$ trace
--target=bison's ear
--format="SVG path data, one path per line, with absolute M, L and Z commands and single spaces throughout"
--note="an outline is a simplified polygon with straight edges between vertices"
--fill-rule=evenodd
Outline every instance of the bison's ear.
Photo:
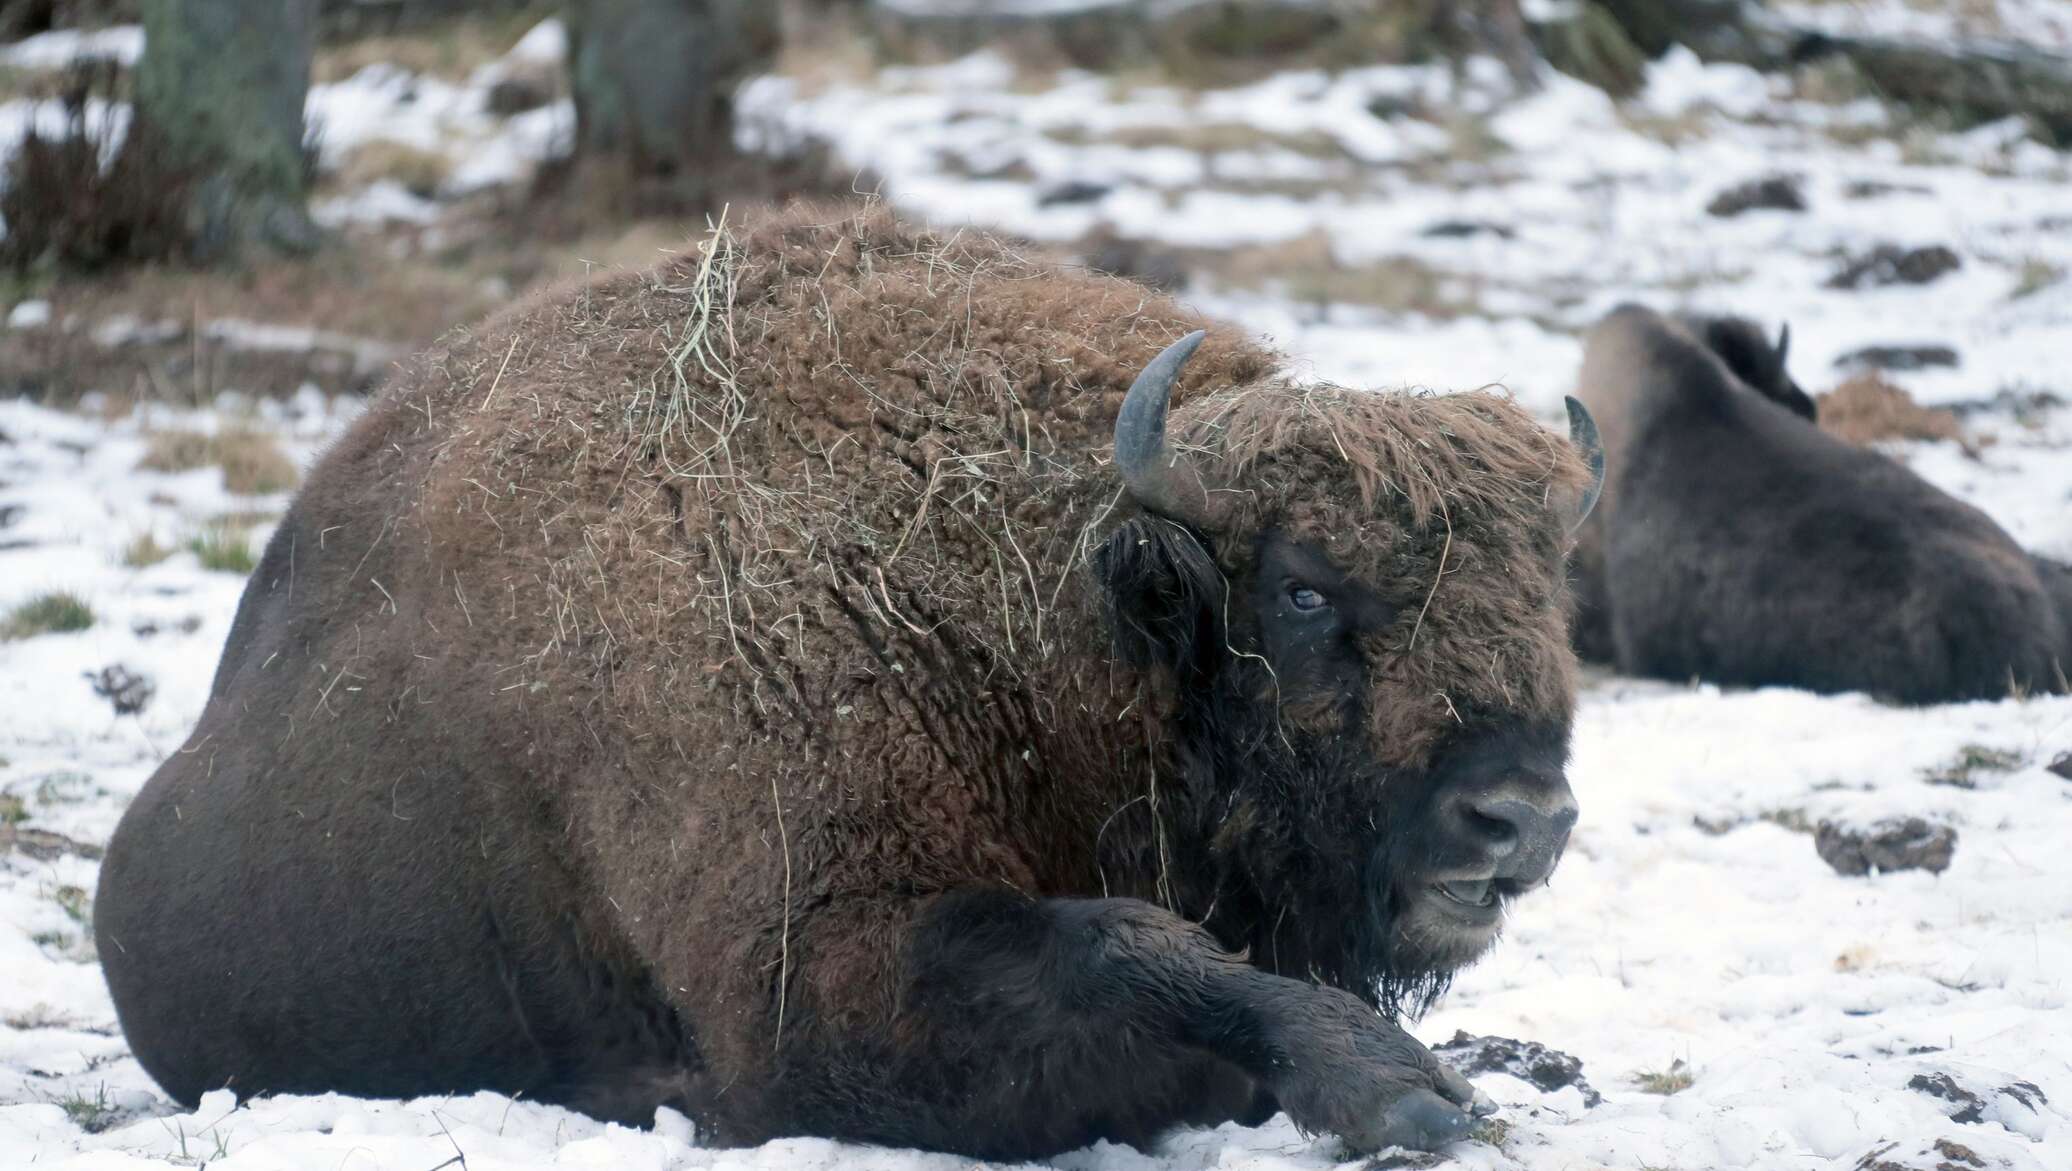
M 1110 630 L 1118 654 L 1123 660 L 1137 666 L 1166 665 L 1184 680 L 1204 677 L 1217 669 L 1226 650 L 1222 618 L 1227 594 L 1226 580 L 1200 539 L 1188 529 L 1170 520 L 1148 515 L 1131 519 L 1117 530 L 1095 556 L 1095 567 L 1105 598 Z

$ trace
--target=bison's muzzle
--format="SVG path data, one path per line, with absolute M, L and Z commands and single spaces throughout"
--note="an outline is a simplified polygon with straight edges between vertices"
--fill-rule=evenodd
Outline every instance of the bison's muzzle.
M 1477 927 L 1495 928 L 1503 901 L 1545 884 L 1555 869 L 1579 815 L 1578 805 L 1564 776 L 1560 748 L 1541 737 L 1496 734 L 1479 737 L 1451 755 L 1441 766 L 1429 821 L 1431 841 L 1423 879 L 1432 901 L 1448 915 Z

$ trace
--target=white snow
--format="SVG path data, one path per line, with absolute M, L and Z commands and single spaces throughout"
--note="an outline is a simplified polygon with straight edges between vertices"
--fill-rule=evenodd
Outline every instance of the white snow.
M 0 49 L 0 64 L 20 69 L 55 70 L 86 60 L 110 60 L 124 66 L 134 65 L 141 57 L 144 44 L 143 28 L 138 25 L 121 25 L 96 30 L 56 29 L 34 35 Z
M 460 84 L 378 63 L 342 81 L 311 87 L 307 115 L 320 130 L 321 165 L 335 169 L 356 149 L 375 142 L 393 143 L 449 157 L 454 167 L 440 194 L 456 197 L 486 187 L 519 181 L 542 161 L 566 152 L 572 140 L 575 108 L 567 98 L 505 119 L 489 113 L 484 106 L 488 80 Z
M 1549 1094 L 1501 1074 L 1479 1079 L 1511 1124 L 1501 1149 L 1477 1142 L 1455 1148 L 1460 1167 L 1797 1167 L 1856 1158 L 1890 1140 L 1940 1135 L 2034 1171 L 2072 1139 L 2072 1072 L 2064 1060 L 2072 913 L 2072 786 L 2041 767 L 2072 746 L 2072 699 L 2054 698 L 1916 710 L 1775 690 L 1738 693 L 1602 678 L 1584 696 L 1572 773 L 1586 816 L 1552 889 L 1520 904 L 1503 942 L 1417 1029 L 1435 1043 L 1458 1029 L 1532 1039 L 1581 1057 L 1605 1104 L 1587 1110 L 1573 1088 Z M 226 512 L 279 509 L 283 500 L 227 497 L 213 469 L 166 475 L 133 470 L 151 429 L 240 425 L 277 432 L 304 461 L 350 420 L 353 408 L 306 391 L 283 404 L 226 402 L 210 413 L 150 412 L 112 423 L 12 402 L 0 405 L 0 511 L 17 507 L 0 547 L 0 608 L 45 588 L 76 590 L 99 615 L 92 630 L 0 644 L 0 792 L 21 799 L 31 828 L 102 842 L 125 802 L 196 718 L 242 583 L 181 553 L 149 569 L 122 568 L 119 550 L 141 532 L 169 546 Z M 93 890 L 95 863 L 72 855 L 42 862 L 17 852 L 0 864 L 0 1166 L 11 1149 L 66 1169 L 168 1165 L 206 1157 L 212 1167 L 432 1167 L 460 1148 L 472 1167 L 620 1166 L 765 1168 L 854 1165 L 901 1171 L 969 1166 L 962 1160 L 797 1141 L 732 1153 L 695 1148 L 684 1120 L 668 1115 L 654 1133 L 606 1126 L 562 1110 L 488 1095 L 393 1104 L 329 1097 L 262 1100 L 237 1111 L 219 1097 L 188 1113 L 168 1105 L 124 1050 L 82 926 L 65 908 L 68 889 Z M 2070 416 L 2062 412 L 1972 464 L 1942 444 L 1901 453 L 1945 486 L 1988 509 L 2030 544 L 2072 550 Z M 1815 856 L 1810 839 L 1770 820 L 1868 819 L 1903 813 L 1949 820 L 1962 835 L 1949 872 L 1841 879 Z M 1084 1170 L 1323 1168 L 1339 1162 L 1331 1142 L 1304 1140 L 1282 1119 L 1256 1131 L 1232 1127 L 1176 1136 L 1150 1156 L 1107 1146 L 1056 1160 Z M 159 695 L 139 717 L 114 717 L 81 675 L 116 661 L 154 677 Z M 1942 1103 L 1906 1086 L 1915 1074 L 1950 1075 L 1988 1101 L 1982 1123 L 1947 1123 Z M 1981 771 L 1968 791 L 1923 780 L 1974 744 L 2016 754 L 2015 768 Z M 1678 1060 L 1693 1069 L 1692 1087 L 1670 1098 L 1639 1092 L 1630 1080 Z M 114 1125 L 89 1135 L 64 1113 L 105 1098 Z M 2050 1099 L 2032 1109 L 1997 1090 L 2031 1081 Z
M 6 319 L 7 327 L 11 329 L 30 329 L 43 327 L 50 321 L 51 309 L 49 302 L 41 300 L 26 300 L 18 303 L 10 309 Z
M 416 195 L 394 180 L 383 179 L 350 193 L 314 201 L 311 208 L 311 216 L 321 227 L 334 228 L 350 224 L 380 225 L 390 223 L 431 224 L 439 218 L 440 208 L 436 202 Z
M 1773 0 L 1774 15 L 1794 24 L 1840 33 L 1906 37 L 1945 42 L 1957 38 L 2011 41 L 2050 51 L 2072 50 L 2072 7 L 2059 0 L 1930 0 Z
M 1253 289 L 1196 282 L 1188 300 L 1276 338 L 1307 374 L 1360 386 L 1505 384 L 1551 423 L 1576 376 L 1582 328 L 1619 300 L 1735 311 L 1793 324 L 1793 370 L 1815 392 L 1837 381 L 1836 357 L 1869 344 L 1947 343 L 1960 366 L 1893 376 L 1924 402 L 2008 401 L 1966 415 L 1986 444 L 1974 459 L 1947 443 L 1894 444 L 1891 454 L 1994 517 L 2029 549 L 2072 558 L 2072 407 L 2015 411 L 2012 396 L 2072 393 L 2072 215 L 2067 158 L 2003 122 L 1956 135 L 1895 128 L 1876 102 L 1809 102 L 1777 80 L 1672 52 L 1627 104 L 1555 75 L 1534 97 L 1515 97 L 1495 65 L 1292 73 L 1204 94 L 1071 72 L 1033 82 L 994 53 L 820 89 L 766 77 L 742 94 L 741 141 L 768 150 L 822 141 L 908 215 L 1067 242 L 1100 225 L 1128 238 L 1205 251 L 1247 247 L 1353 271 L 1426 270 L 1446 304 L 1327 303 L 1292 279 Z M 1509 1129 L 1453 1148 L 1451 1166 L 1489 1170 L 1936 1167 L 1937 1141 L 1959 1143 L 1998 1171 L 2062 1171 L 2072 1155 L 2072 784 L 2044 767 L 2072 748 L 2072 697 L 1910 709 L 1781 690 L 1731 691 L 1593 676 L 1582 700 L 1571 772 L 1584 819 L 1552 888 L 1519 904 L 1502 943 L 1415 1030 L 1436 1044 L 1458 1029 L 1535 1040 L 1579 1057 L 1603 1104 L 1496 1074 L 1478 1078 Z M 181 551 L 151 568 L 124 568 L 120 552 L 140 533 L 172 548 L 225 513 L 277 514 L 285 500 L 229 497 L 212 469 L 165 475 L 134 470 L 152 428 L 244 426 L 276 432 L 303 461 L 347 425 L 355 408 L 303 391 L 282 402 L 226 400 L 210 411 L 103 417 L 0 401 L 0 611 L 39 590 L 72 589 L 98 614 L 90 630 L 0 643 L 0 799 L 19 799 L 26 827 L 94 845 L 197 716 L 242 584 Z M 44 859 L 0 854 L 0 1168 L 436 1168 L 463 1154 L 472 1171 L 538 1167 L 966 1169 L 969 1160 L 797 1139 L 739 1152 L 698 1148 L 688 1121 L 666 1111 L 649 1132 L 490 1094 L 395 1103 L 326 1096 L 172 1106 L 126 1052 L 79 918 L 97 863 L 73 853 Z M 328 158 L 384 138 L 444 154 L 456 165 L 442 198 L 479 183 L 508 182 L 567 143 L 566 103 L 499 120 L 481 111 L 496 70 L 551 61 L 566 35 L 550 21 L 464 86 L 378 66 L 312 95 Z M 1285 1121 L 1178 1134 L 1149 1154 L 1104 1145 L 1051 1161 L 1072 1171 L 1314 1170 L 1344 1162 L 1335 1142 L 1303 1138 Z M 1806 824 L 1906 815 L 1946 821 L 1960 833 L 1949 871 L 1841 878 L 1816 857 Z M 1823 286 L 1846 257 L 1883 243 L 1950 246 L 1963 266 L 1932 284 L 1844 291 Z M 1779 5 L 1836 26 L 1950 36 L 1960 18 L 1909 0 Z M 326 222 L 429 222 L 437 207 L 388 184 L 319 205 Z M 2058 0 L 1988 3 L 2001 34 L 2072 45 L 2072 17 Z M 1706 212 L 1721 189 L 1775 174 L 1800 177 L 1806 211 Z M 81 675 L 118 661 L 155 678 L 158 694 L 142 714 L 116 717 Z M 345 345 L 353 340 L 237 322 L 221 326 L 246 345 Z M 1908 1082 L 1948 1076 L 1981 1100 L 1976 1121 Z M 1960 788 L 1928 780 L 1978 748 L 2006 755 Z M 1692 1083 L 1667 1097 L 1634 1084 L 1681 1061 Z M 8 311 L 10 329 L 47 324 L 49 306 L 25 300 Z M 0 143 L 43 112 L 0 104 Z M 1489 225 L 1502 231 L 1430 236 L 1440 223 Z M 1070 183 L 1089 198 L 1042 205 Z M 1462 151 L 1483 131 L 1501 145 Z
M 541 21 L 525 33 L 506 55 L 505 62 L 521 62 L 545 66 L 558 66 L 565 60 L 569 42 L 567 31 L 563 22 L 555 17 Z
M 1640 99 L 1643 106 L 1655 114 L 1676 116 L 1698 108 L 1711 108 L 1736 117 L 1747 117 L 1761 111 L 1771 100 L 1768 78 L 1750 67 L 1723 63 L 1707 65 L 1692 51 L 1680 45 L 1672 47 L 1649 68 L 1648 85 Z
M 1195 290 L 1190 297 L 1275 336 L 1326 376 L 1372 384 L 1476 385 L 1501 380 L 1551 418 L 1581 356 L 1575 335 L 1620 300 L 1736 312 L 1793 325 L 1800 380 L 1819 388 L 1833 381 L 1837 357 L 1869 345 L 1939 341 L 1959 351 L 1958 367 L 1909 373 L 1901 380 L 1923 402 L 1959 401 L 2055 377 L 2072 311 L 2072 281 L 2057 280 L 2012 296 L 2032 274 L 2072 270 L 2072 163 L 2009 120 L 1951 136 L 1914 131 L 1906 151 L 1885 134 L 1886 113 L 1872 102 L 1828 105 L 1793 97 L 1788 82 L 1673 51 L 1651 67 L 1647 89 L 1627 106 L 1557 73 L 1532 97 L 1508 97 L 1500 69 L 1480 61 L 1458 82 L 1442 67 L 1389 67 L 1285 75 L 1239 89 L 1190 95 L 1070 72 L 1032 94 L 1003 57 L 985 52 L 938 67 L 888 70 L 872 85 L 835 86 L 809 94 L 785 78 L 761 78 L 741 94 L 743 143 L 774 151 L 821 141 L 845 164 L 876 174 L 888 199 L 910 214 L 947 224 L 974 223 L 1065 242 L 1097 227 L 1174 249 L 1272 244 L 1320 233 L 1336 263 L 1353 268 L 1413 260 L 1473 294 L 1459 321 L 1286 302 L 1287 290 Z M 1964 267 L 1932 284 L 1848 291 L 1822 286 L 1847 257 L 1886 243 L 1953 247 Z M 1777 174 L 1799 177 L 1809 209 L 1709 216 L 1704 208 L 1723 189 Z M 1480 109 L 1497 144 L 1485 159 L 1460 158 L 1445 120 Z M 1202 148 L 1197 168 L 1155 139 L 1245 127 L 1232 150 Z M 1305 163 L 1259 188 L 1243 160 L 1301 143 Z M 1452 220 L 1489 221 L 1510 233 L 1434 239 L 1425 230 Z M 1044 207 L 1038 195 L 1071 182 L 1106 188 L 1095 200 Z M 1509 345 L 1461 345 L 1464 336 L 1531 333 L 1531 360 Z M 1033 179 L 996 178 L 1015 167 Z

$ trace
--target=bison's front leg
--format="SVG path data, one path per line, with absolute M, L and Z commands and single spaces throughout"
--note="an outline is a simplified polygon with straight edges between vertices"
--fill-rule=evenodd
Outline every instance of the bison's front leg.
M 973 1089 L 985 1110 L 1060 1109 L 1119 1119 L 1144 1108 L 1144 1095 L 1172 1094 L 1174 1064 L 1211 1058 L 1251 1076 L 1308 1132 L 1333 1132 L 1365 1152 L 1393 1145 L 1432 1150 L 1460 1137 L 1494 1105 L 1414 1039 L 1351 994 L 1267 973 L 1224 952 L 1200 928 L 1150 904 L 1132 900 L 1029 899 L 1012 893 L 972 892 L 934 899 L 913 926 L 902 1015 L 915 1032 L 982 1059 L 967 1066 L 983 1080 L 985 1054 L 997 1055 L 1000 1066 L 989 1075 L 1024 1088 L 1024 1102 L 1000 1102 L 997 1090 Z M 1201 1120 L 1188 1103 L 1173 1102 L 1166 1124 Z

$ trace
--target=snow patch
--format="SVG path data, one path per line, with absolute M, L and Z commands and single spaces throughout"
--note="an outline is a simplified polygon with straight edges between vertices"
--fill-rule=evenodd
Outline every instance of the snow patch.
M 95 30 L 55 29 L 36 34 L 0 49 L 0 63 L 18 69 L 56 71 L 86 60 L 107 60 L 126 67 L 133 66 L 142 58 L 145 40 L 141 25 L 122 25 Z

